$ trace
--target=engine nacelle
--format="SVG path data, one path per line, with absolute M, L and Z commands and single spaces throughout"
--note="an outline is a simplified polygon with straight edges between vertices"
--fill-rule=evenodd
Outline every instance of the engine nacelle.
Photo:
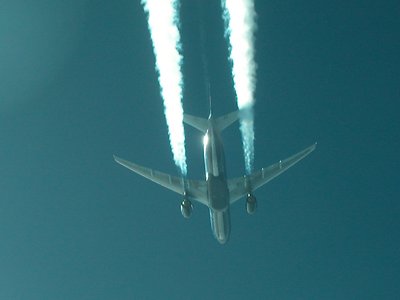
M 247 213 L 251 215 L 255 213 L 257 205 L 256 197 L 249 193 L 247 196 L 246 201 L 246 209 Z
M 193 208 L 191 201 L 185 198 L 181 203 L 181 212 L 184 218 L 190 218 Z

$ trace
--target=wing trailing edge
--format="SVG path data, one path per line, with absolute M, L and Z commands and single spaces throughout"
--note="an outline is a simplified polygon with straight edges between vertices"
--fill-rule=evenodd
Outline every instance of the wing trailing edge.
M 230 203 L 232 204 L 247 194 L 254 191 L 278 176 L 303 159 L 315 150 L 317 143 L 312 145 L 292 156 L 284 160 L 280 160 L 280 161 L 268 167 L 259 170 L 255 172 L 250 175 L 232 179 L 228 180 L 228 186 L 230 194 Z
M 134 172 L 146 178 L 151 181 L 160 185 L 183 196 L 184 195 L 205 205 L 208 206 L 207 193 L 207 189 L 205 181 L 185 179 L 178 177 L 145 167 L 139 165 L 123 159 L 118 157 L 114 155 L 114 159 L 117 163 Z

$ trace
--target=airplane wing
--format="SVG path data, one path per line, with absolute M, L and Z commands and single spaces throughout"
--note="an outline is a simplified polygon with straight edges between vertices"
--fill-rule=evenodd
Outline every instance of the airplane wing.
M 265 184 L 281 174 L 314 151 L 316 147 L 316 144 L 314 144 L 300 152 L 284 160 L 282 160 L 268 167 L 255 172 L 248 176 L 245 176 L 228 180 L 228 186 L 230 194 L 230 203 L 232 204 L 241 198 L 249 193 L 254 191 Z
M 208 206 L 207 189 L 206 182 L 199 180 L 192 180 L 186 179 L 184 180 L 181 178 L 167 174 L 141 166 L 118 157 L 114 155 L 114 160 L 121 165 L 138 174 L 164 187 L 181 195 L 184 195 L 186 192 L 187 197 L 205 205 Z

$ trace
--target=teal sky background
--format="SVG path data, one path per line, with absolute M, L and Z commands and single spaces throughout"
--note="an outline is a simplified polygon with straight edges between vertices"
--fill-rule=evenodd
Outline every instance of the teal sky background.
M 164 172 L 179 174 L 173 162 L 154 63 L 154 57 L 145 15 L 139 1 L 122 1 L 1 0 L 0 9 L 0 299 L 396 299 L 400 293 L 400 203 L 399 171 L 400 127 L 399 117 L 400 81 L 400 3 L 396 1 L 255 1 L 258 27 L 256 34 L 257 83 L 255 113 L 255 169 L 264 167 L 293 154 L 317 141 L 318 149 L 298 165 L 256 192 L 259 210 L 253 217 L 246 214 L 243 200 L 231 208 L 232 230 L 230 241 L 222 247 L 212 236 L 207 208 L 195 204 L 192 218 L 185 221 L 180 212 L 181 197 L 149 182 L 116 164 L 112 158 L 113 154 Z M 184 108 L 187 113 L 206 117 L 208 113 L 207 77 L 210 81 L 214 114 L 222 115 L 236 108 L 219 1 L 182 0 L 181 27 L 184 61 Z M 223 134 L 229 177 L 235 177 L 245 173 L 239 128 L 236 123 Z M 189 178 L 204 178 L 201 134 L 186 127 Z

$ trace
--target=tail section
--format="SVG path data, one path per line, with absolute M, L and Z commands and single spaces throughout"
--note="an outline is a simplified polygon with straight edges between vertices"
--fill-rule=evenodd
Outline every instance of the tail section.
M 238 120 L 239 115 L 239 111 L 236 111 L 232 112 L 223 116 L 219 117 L 215 120 L 215 125 L 220 132 L 221 132 L 225 129 L 231 125 L 237 120 Z
M 221 132 L 235 122 L 239 117 L 239 111 L 235 111 L 220 117 L 214 119 L 211 114 L 208 120 L 204 118 L 194 116 L 186 114 L 184 114 L 183 122 L 195 128 L 204 133 L 208 130 L 210 126 L 212 126 L 220 132 Z
M 204 133 L 207 131 L 209 123 L 207 119 L 202 118 L 186 114 L 184 114 L 183 121 L 185 123 L 195 128 Z

